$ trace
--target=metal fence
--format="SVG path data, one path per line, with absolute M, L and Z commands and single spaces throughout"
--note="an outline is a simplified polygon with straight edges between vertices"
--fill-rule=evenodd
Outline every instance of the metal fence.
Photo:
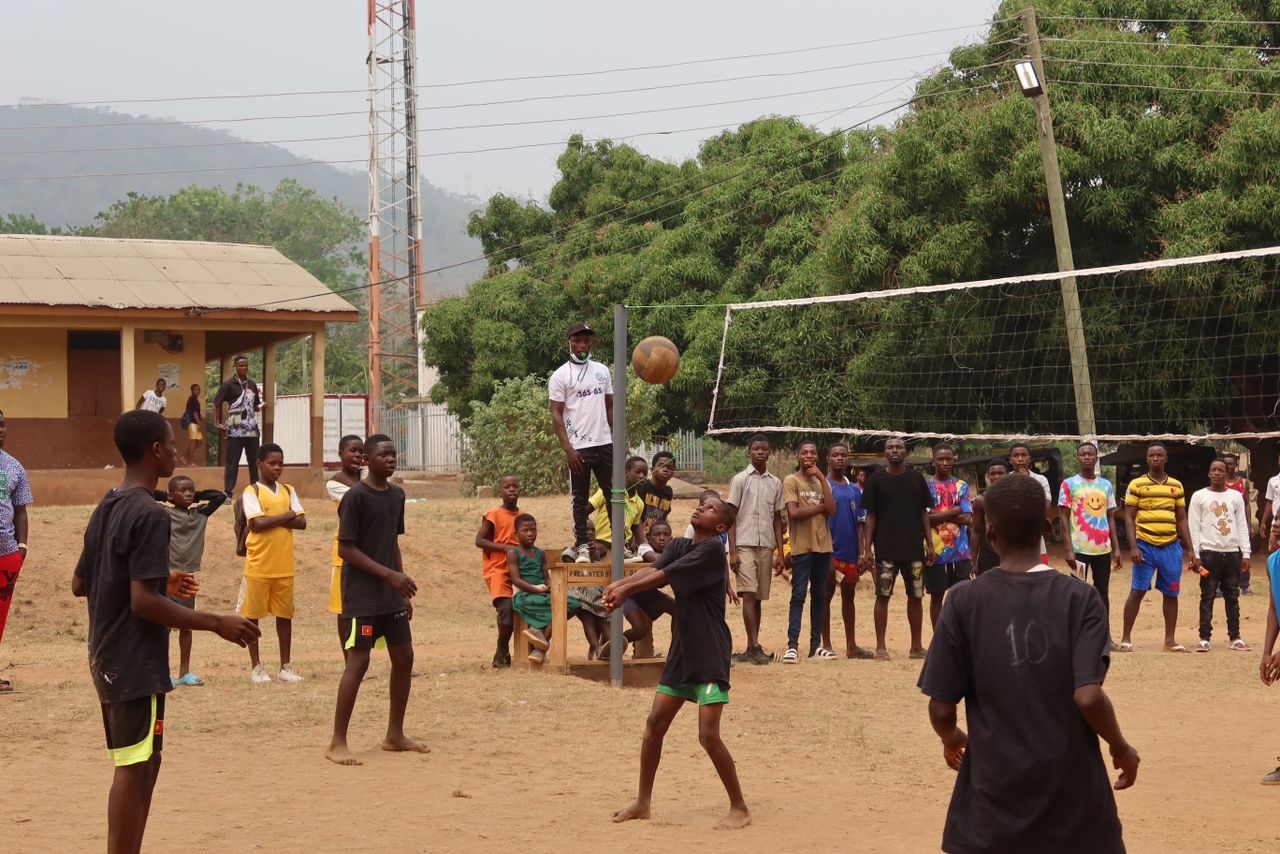
M 675 456 L 677 471 L 704 471 L 704 452 L 702 436 L 692 431 L 685 430 L 669 437 L 664 441 L 643 444 L 631 451 L 634 455 L 643 456 L 648 460 L 652 459 L 653 454 L 661 450 L 672 452 Z
M 406 409 L 383 412 L 381 419 L 382 431 L 392 438 L 399 452 L 398 467 L 403 470 L 422 471 L 445 474 L 459 473 L 462 469 L 462 451 L 465 441 L 458 418 L 442 404 L 416 404 Z

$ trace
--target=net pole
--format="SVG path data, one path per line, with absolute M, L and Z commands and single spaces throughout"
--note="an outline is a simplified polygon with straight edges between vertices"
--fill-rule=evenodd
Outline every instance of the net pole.
M 1037 115 L 1039 145 L 1042 158 L 1059 272 L 1075 271 L 1053 128 L 1052 114 L 1048 98 L 1035 10 L 1029 6 L 1020 13 L 1030 56 L 1039 80 L 1040 92 L 1032 97 Z M 1089 369 L 1078 291 L 1075 276 L 1061 278 L 1060 283 L 1071 367 L 1078 427 L 1081 435 L 1090 436 L 1097 434 Z
M 720 389 L 725 367 L 725 361 L 727 346 L 727 340 L 733 307 L 726 307 L 722 336 L 722 341 L 715 383 L 713 388 L 711 405 L 708 426 L 708 433 L 714 432 L 716 411 Z
M 626 538 L 625 463 L 628 454 L 626 408 L 627 386 L 627 343 L 628 313 L 625 304 L 616 304 L 614 308 L 613 362 L 612 485 L 611 496 L 611 580 L 617 582 L 624 578 L 624 551 Z M 623 685 L 623 640 L 622 609 L 615 609 L 610 616 L 610 655 L 609 668 L 611 685 L 620 689 Z

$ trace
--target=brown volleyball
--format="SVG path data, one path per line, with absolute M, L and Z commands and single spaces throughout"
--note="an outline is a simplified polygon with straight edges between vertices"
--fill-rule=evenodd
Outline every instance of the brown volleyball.
M 656 335 L 645 338 L 634 348 L 632 356 L 632 366 L 637 376 L 646 382 L 652 384 L 662 384 L 668 382 L 678 372 L 680 360 L 680 352 L 673 342 L 665 337 Z

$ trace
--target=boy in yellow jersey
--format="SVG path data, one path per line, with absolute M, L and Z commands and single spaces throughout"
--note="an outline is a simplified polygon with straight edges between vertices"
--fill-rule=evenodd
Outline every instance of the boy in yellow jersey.
M 1164 649 L 1168 652 L 1186 653 L 1188 649 L 1175 640 L 1184 547 L 1192 556 L 1190 569 L 1198 569 L 1199 564 L 1190 537 L 1187 520 L 1185 491 L 1181 483 L 1166 472 L 1167 450 L 1163 444 L 1155 443 L 1147 448 L 1148 473 L 1129 483 L 1125 499 L 1125 516 L 1133 564 L 1131 590 L 1124 607 L 1122 637 L 1118 652 L 1132 652 L 1131 632 L 1141 604 L 1155 577 L 1155 587 L 1162 594 L 1165 630 Z
M 247 486 L 240 496 L 248 528 L 245 565 L 237 610 L 240 615 L 254 622 L 269 614 L 275 617 L 281 662 L 278 678 L 283 682 L 297 682 L 303 680 L 291 665 L 291 622 L 294 615 L 294 576 L 295 572 L 293 530 L 305 530 L 306 520 L 303 509 L 294 490 L 279 481 L 284 465 L 283 449 L 277 444 L 269 443 L 260 446 L 257 463 L 260 482 Z M 251 681 L 257 684 L 270 682 L 272 678 L 261 664 L 257 641 L 248 645 L 252 667 Z
M 342 498 L 350 488 L 360 481 L 361 470 L 365 457 L 363 440 L 357 435 L 347 435 L 340 439 L 338 449 L 341 468 L 335 475 L 326 482 L 326 493 L 335 502 L 335 507 L 339 506 Z M 336 523 L 332 554 L 332 570 L 328 610 L 340 618 L 342 610 L 341 580 L 342 562 L 340 558 Z M 339 625 L 340 647 L 346 657 L 345 638 Z

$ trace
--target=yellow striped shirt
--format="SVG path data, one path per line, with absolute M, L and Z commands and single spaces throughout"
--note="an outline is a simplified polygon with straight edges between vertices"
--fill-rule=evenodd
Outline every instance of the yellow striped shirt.
M 1125 499 L 1125 506 L 1137 508 L 1136 519 L 1137 535 L 1139 539 L 1152 545 L 1161 546 L 1174 542 L 1178 536 L 1176 522 L 1176 507 L 1186 507 L 1184 488 L 1180 481 L 1170 476 L 1162 482 L 1153 481 L 1148 475 L 1142 475 L 1129 483 Z

